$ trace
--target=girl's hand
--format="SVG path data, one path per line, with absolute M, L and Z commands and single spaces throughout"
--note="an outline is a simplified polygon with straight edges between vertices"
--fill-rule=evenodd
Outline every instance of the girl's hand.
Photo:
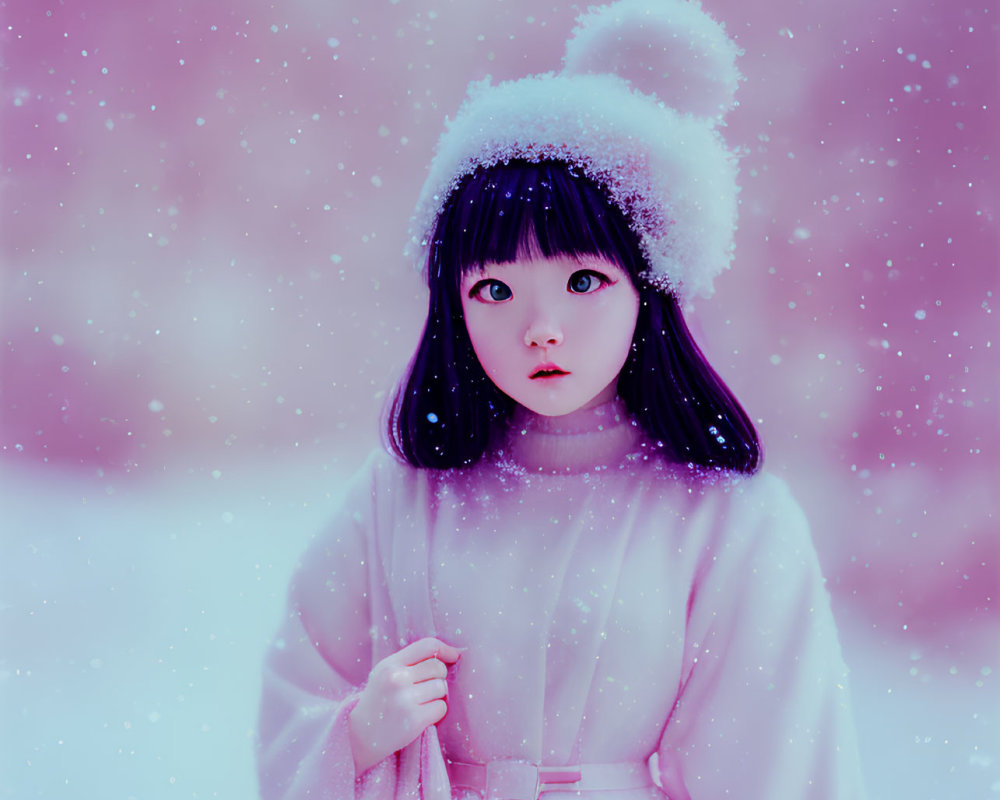
M 417 641 L 378 662 L 372 670 L 358 702 L 349 717 L 350 738 L 357 775 L 414 740 L 429 726 L 441 720 L 447 711 L 447 666 L 455 663 L 460 657 L 460 650 L 434 638 L 429 637 Z

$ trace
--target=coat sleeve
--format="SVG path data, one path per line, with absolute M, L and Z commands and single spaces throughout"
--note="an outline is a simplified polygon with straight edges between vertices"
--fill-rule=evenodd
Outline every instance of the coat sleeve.
M 798 798 L 805 800 L 858 800 L 863 794 L 856 739 L 847 690 L 847 677 L 829 601 L 804 516 L 782 481 L 763 475 L 731 490 L 730 502 L 706 541 L 689 599 L 683 673 L 678 698 L 667 721 L 658 754 L 661 783 L 670 800 L 716 800 L 727 797 L 763 800 Z
M 258 729 L 258 770 L 262 798 L 273 800 L 309 797 L 336 800 L 380 797 L 377 778 L 366 791 L 367 780 L 392 767 L 384 763 L 374 766 L 363 778 L 356 776 L 346 722 L 373 664 L 371 596 L 374 571 L 370 551 L 371 479 L 369 470 L 362 470 L 349 486 L 345 500 L 327 532 L 316 539 L 301 558 L 290 583 L 287 613 L 265 657 Z

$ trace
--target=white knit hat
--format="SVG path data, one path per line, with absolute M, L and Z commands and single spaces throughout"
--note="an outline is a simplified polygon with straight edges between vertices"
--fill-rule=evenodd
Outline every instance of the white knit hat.
M 422 262 L 439 213 L 462 179 L 479 168 L 518 159 L 533 161 L 552 158 L 571 164 L 608 191 L 611 200 L 622 209 L 639 238 L 650 267 L 646 280 L 684 300 L 713 293 L 713 278 L 730 265 L 736 218 L 736 160 L 716 128 L 732 105 L 740 77 L 734 63 L 739 51 L 720 25 L 689 0 L 624 0 L 584 13 L 567 44 L 563 70 L 492 85 L 489 78 L 472 84 L 455 118 L 447 121 L 414 215 L 410 236 Z

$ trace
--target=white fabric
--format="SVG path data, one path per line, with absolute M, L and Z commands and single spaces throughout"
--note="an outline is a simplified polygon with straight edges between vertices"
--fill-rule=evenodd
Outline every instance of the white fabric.
M 567 74 L 614 74 L 628 81 L 632 88 L 654 96 L 671 108 L 701 117 L 720 119 L 733 105 L 740 78 L 735 62 L 739 51 L 735 42 L 726 35 L 723 25 L 714 20 L 693 0 L 619 0 L 603 7 L 592 7 L 578 19 L 578 26 L 567 43 L 563 71 Z
M 469 471 L 416 470 L 376 453 L 355 479 L 337 518 L 304 555 L 291 587 L 289 614 L 268 656 L 260 723 L 260 774 L 264 798 L 450 798 L 445 758 L 476 764 L 507 757 L 548 765 L 644 761 L 657 752 L 662 787 L 586 794 L 595 800 L 720 800 L 851 799 L 863 796 L 845 674 L 828 600 L 804 517 L 782 482 L 766 473 L 752 478 L 701 475 L 662 464 L 616 404 L 577 414 L 561 429 L 545 418 L 520 417 L 503 452 Z M 356 780 L 346 729 L 346 717 L 373 663 L 417 638 L 433 635 L 466 649 L 450 679 L 449 714 L 410 746 Z M 551 800 L 573 795 L 548 792 Z
M 438 216 L 463 178 L 477 170 L 519 158 L 532 162 L 553 158 L 567 163 L 607 190 L 611 201 L 621 208 L 638 238 L 650 268 L 647 280 L 683 300 L 712 295 L 714 278 L 731 264 L 737 207 L 736 159 L 716 129 L 732 102 L 739 75 L 734 63 L 738 50 L 719 25 L 696 4 L 682 0 L 629 0 L 585 13 L 567 46 L 565 69 L 559 74 L 547 73 L 492 85 L 490 78 L 469 84 L 467 97 L 454 118 L 447 121 L 413 216 L 410 249 L 422 269 Z
M 466 101 L 441 138 L 415 212 L 412 234 L 421 267 L 438 215 L 462 178 L 481 166 L 490 166 L 516 159 L 535 161 L 554 159 L 567 162 L 607 190 L 612 201 L 622 208 L 640 243 L 656 279 L 683 299 L 712 295 L 714 277 L 731 264 L 736 216 L 736 162 L 717 131 L 706 121 L 660 105 L 654 98 L 629 89 L 623 79 L 610 75 L 561 75 L 545 74 L 491 86 L 489 80 L 470 84 Z

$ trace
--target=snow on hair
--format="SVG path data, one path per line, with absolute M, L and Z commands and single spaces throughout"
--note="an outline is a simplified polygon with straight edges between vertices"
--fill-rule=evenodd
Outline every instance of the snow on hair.
M 687 328 L 673 294 L 659 291 L 641 279 L 646 266 L 637 238 L 624 215 L 601 188 L 561 160 L 515 161 L 476 169 L 449 198 L 433 232 L 428 268 L 428 318 L 407 373 L 397 386 L 386 412 L 386 442 L 391 452 L 416 467 L 449 468 L 473 465 L 489 450 L 493 435 L 504 428 L 515 403 L 489 380 L 475 356 L 462 316 L 461 275 L 488 262 L 504 263 L 521 258 L 525 244 L 546 256 L 597 254 L 620 265 L 630 277 L 640 294 L 640 309 L 630 354 L 619 377 L 618 390 L 631 414 L 664 459 L 705 469 L 755 472 L 762 453 L 754 426 L 734 395 L 708 363 Z

